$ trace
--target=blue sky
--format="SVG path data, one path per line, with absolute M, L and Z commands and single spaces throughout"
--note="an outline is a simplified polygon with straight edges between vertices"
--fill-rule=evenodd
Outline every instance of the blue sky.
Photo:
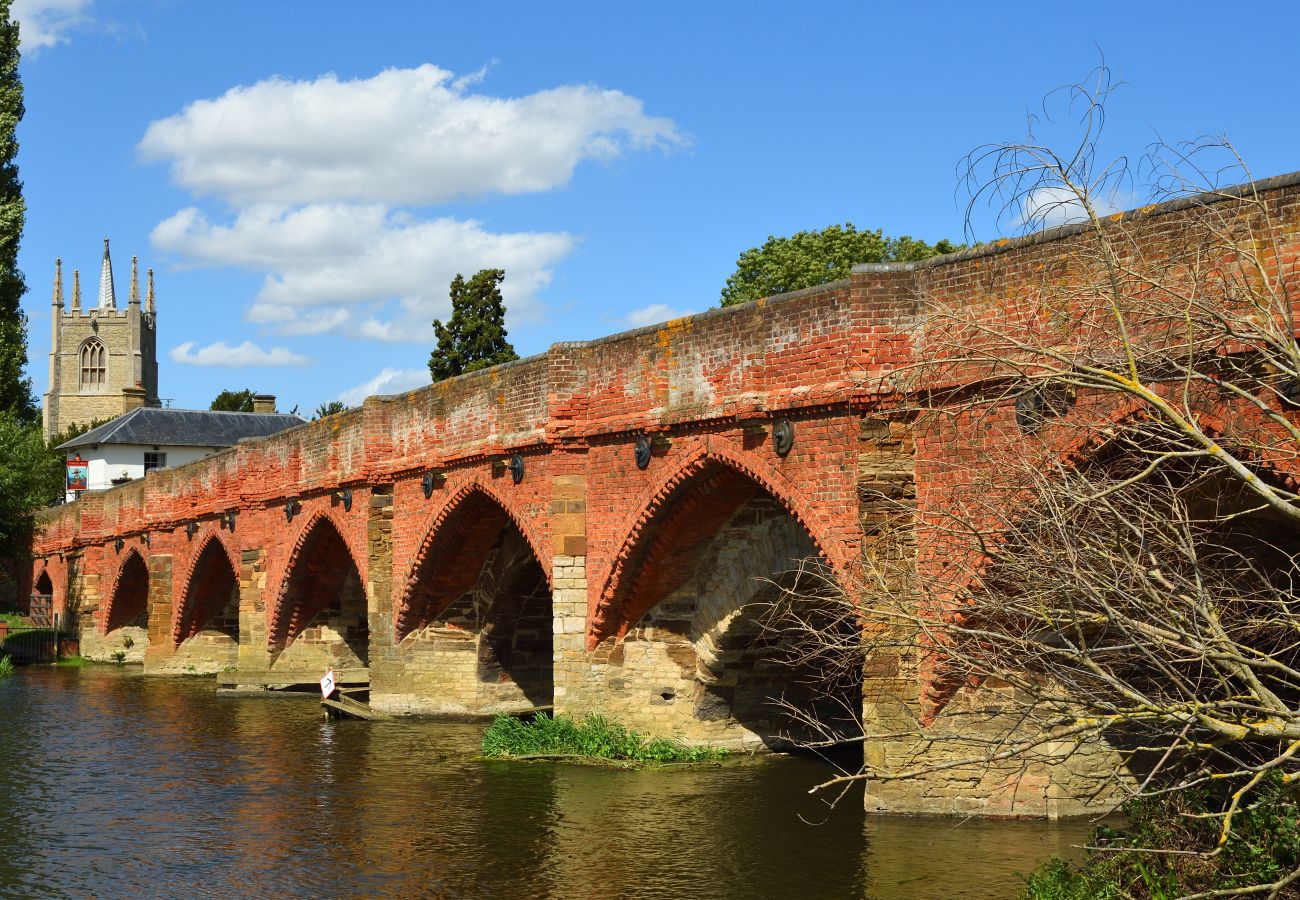
M 54 258 L 82 271 L 85 299 L 92 304 L 103 236 L 111 237 L 119 298 L 125 298 L 132 254 L 157 272 L 161 395 L 177 406 L 204 408 L 221 388 L 253 387 L 309 414 L 320 402 L 407 389 L 426 382 L 433 317 L 447 317 L 450 275 L 491 265 L 505 268 L 509 332 L 521 356 L 713 306 L 738 254 L 769 236 L 845 222 L 928 239 L 961 238 L 963 215 L 954 167 L 977 144 L 1018 138 L 1045 91 L 1088 74 L 1102 48 L 1117 77 L 1127 82 L 1109 107 L 1107 148 L 1136 154 L 1157 135 L 1176 140 L 1211 131 L 1231 137 L 1260 177 L 1300 169 L 1294 78 L 1297 6 L 1260 3 L 1233 20 L 1219 3 L 1070 4 L 631 4 L 264 2 L 16 0 L 13 10 L 23 24 L 26 103 L 19 162 L 29 209 L 20 262 L 27 276 L 31 372 L 37 393 L 45 392 Z

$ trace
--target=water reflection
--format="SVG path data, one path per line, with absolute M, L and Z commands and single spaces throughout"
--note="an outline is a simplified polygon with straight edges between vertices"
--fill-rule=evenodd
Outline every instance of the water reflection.
M 0 684 L 0 894 L 7 896 L 406 896 L 442 898 L 1005 897 L 1016 893 L 1015 869 L 1028 869 L 1038 857 L 1080 839 L 1085 826 L 865 817 L 858 794 L 831 811 L 805 791 L 826 769 L 813 760 L 787 759 L 762 765 L 691 770 L 631 772 L 476 760 L 479 728 L 425 723 L 328 722 L 310 701 L 216 698 L 207 680 L 155 679 L 112 667 L 58 669 L 33 667 Z

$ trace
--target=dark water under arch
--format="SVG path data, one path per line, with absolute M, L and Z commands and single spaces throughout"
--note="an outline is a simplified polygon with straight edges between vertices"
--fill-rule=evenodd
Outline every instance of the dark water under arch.
M 393 723 L 326 722 L 315 703 L 300 700 L 217 698 L 208 679 L 145 678 L 133 667 L 29 668 L 0 683 L 0 897 L 124 896 L 406 896 L 460 898 L 806 898 L 1003 898 L 1017 894 L 1015 871 L 1083 839 L 1087 825 L 866 817 L 856 794 L 831 813 L 805 791 L 827 768 L 813 759 L 783 758 L 759 765 L 678 771 L 622 772 L 563 765 L 493 762 L 475 758 L 479 728 L 414 721 Z

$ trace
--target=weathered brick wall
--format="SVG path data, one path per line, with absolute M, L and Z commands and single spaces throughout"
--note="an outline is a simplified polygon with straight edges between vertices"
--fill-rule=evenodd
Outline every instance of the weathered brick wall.
M 56 591 L 75 601 L 91 643 L 120 644 L 120 628 L 107 632 L 125 546 L 143 558 L 150 575 L 147 669 L 234 665 L 247 672 L 369 662 L 375 703 L 392 709 L 476 712 L 538 703 L 536 576 L 549 586 L 552 697 L 557 711 L 607 711 L 647 728 L 700 740 L 764 743 L 775 726 L 750 712 L 779 687 L 763 662 L 732 645 L 754 637 L 738 604 L 796 553 L 820 557 L 838 576 L 849 577 L 892 517 L 914 518 L 915 542 L 904 551 L 924 578 L 951 553 L 925 530 L 962 498 L 1002 453 L 1060 454 L 1064 449 L 1018 431 L 1009 405 L 915 429 L 911 389 L 948 387 L 988 374 L 978 367 L 950 366 L 935 384 L 908 385 L 899 368 L 934 360 L 934 304 L 956 304 L 1003 317 L 1033 310 L 1046 292 L 1077 288 L 1091 276 L 1074 265 L 1083 236 L 1071 229 L 919 264 L 857 267 L 849 280 L 592 341 L 556 344 L 546 354 L 450 380 L 284 432 L 43 514 L 34 573 L 49 571 Z M 909 716 L 933 720 L 953 698 L 931 684 L 933 672 L 916 659 L 876 658 L 866 664 L 865 726 L 879 735 Z M 237 579 L 237 617 L 212 599 L 213 634 L 239 635 L 234 663 L 228 645 L 186 648 L 209 628 L 191 615 L 190 598 L 206 591 L 196 557 L 216 538 Z M 1267 195 L 1286 249 L 1269 263 L 1293 278 L 1300 244 L 1300 179 L 1272 185 Z M 1166 208 L 1124 220 L 1147 261 L 1181 247 L 1186 214 Z M 514 582 L 492 567 L 509 540 L 528 558 L 533 586 L 518 584 L 484 602 L 487 582 Z M 889 808 L 966 809 L 969 796 L 950 784 L 924 796 L 875 799 Z M 1045 811 L 1051 791 L 1011 780 L 1006 785 L 1036 798 L 1031 812 Z M 772 433 L 784 419 L 795 429 L 789 454 L 776 453 Z M 512 674 L 506 645 L 529 648 L 529 661 Z M 321 607 L 308 603 L 306 585 L 337 594 Z M 881 739 L 868 746 L 896 758 L 910 749 Z M 1118 414 L 1081 401 L 1074 414 Z M 650 439 L 651 455 L 638 466 L 637 439 Z M 518 483 L 506 463 L 517 453 L 524 465 Z M 1224 427 L 1246 427 L 1240 415 L 1224 410 Z M 343 633 L 365 626 L 365 647 Z M 503 624 L 507 609 L 521 625 L 515 632 Z M 317 546 L 322 528 L 338 537 Z

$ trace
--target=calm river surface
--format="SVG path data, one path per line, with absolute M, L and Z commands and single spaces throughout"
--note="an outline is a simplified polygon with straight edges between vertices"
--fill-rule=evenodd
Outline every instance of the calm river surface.
M 217 698 L 210 680 L 146 678 L 130 667 L 28 668 L 0 683 L 0 897 L 303 897 L 408 896 L 445 898 L 1000 898 L 1017 896 L 1015 871 L 1083 839 L 1087 825 L 866 817 L 858 793 L 832 812 L 805 792 L 828 769 L 815 760 L 784 758 L 753 766 L 629 772 L 550 764 L 491 762 L 475 758 L 480 727 L 419 722 L 391 723 L 327 722 L 316 703 L 301 700 Z

